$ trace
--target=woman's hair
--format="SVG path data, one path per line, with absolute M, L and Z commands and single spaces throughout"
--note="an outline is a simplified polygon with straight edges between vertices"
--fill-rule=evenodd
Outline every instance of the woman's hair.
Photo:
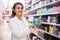
M 18 4 L 22 6 L 22 8 L 24 8 L 22 3 L 16 2 L 18 3 L 15 3 L 12 9 L 12 12 L 11 19 L 13 16 L 14 18 L 16 14 L 13 10 L 13 8 L 14 10 L 17 4 L 18 6 Z

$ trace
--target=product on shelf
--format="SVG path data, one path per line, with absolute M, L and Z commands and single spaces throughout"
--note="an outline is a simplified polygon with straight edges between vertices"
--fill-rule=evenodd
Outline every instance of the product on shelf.
M 47 19 L 48 23 L 56 23 L 56 19 L 57 21 L 56 16 L 48 16 L 48 21 Z
M 32 4 L 32 0 L 28 0 L 26 3 L 27 7 L 28 6 Z
M 39 7 L 43 6 L 41 2 L 39 2 Z
M 56 23 L 56 17 L 51 18 L 54 20 L 51 22 Z
M 60 13 L 60 6 L 58 6 L 58 10 Z
M 50 16 L 48 16 L 48 18 L 47 22 L 50 23 Z
M 47 31 L 47 27 L 44 27 L 45 31 Z
M 40 14 L 40 10 L 38 10 L 37 9 L 36 14 Z
M 51 0 L 46 0 L 46 3 L 51 3 L 53 1 Z
M 58 37 L 60 37 L 60 31 L 58 31 Z
M 47 22 L 47 17 L 43 16 L 45 17 L 42 17 L 42 21 L 45 22 Z
M 48 12 L 46 6 L 43 10 L 43 12 L 44 14 Z
M 50 24 L 49 29 L 49 33 L 51 33 L 52 35 L 53 31 L 53 28 Z
M 58 12 L 58 7 L 56 7 L 54 6 L 52 11 L 55 13 L 56 12 Z
M 33 15 L 37 13 L 36 12 L 34 9 L 32 12 Z
M 56 23 L 59 24 L 60 24 L 60 16 L 57 16 Z
M 51 9 L 51 13 L 53 13 L 60 12 L 60 6 L 53 6 Z
M 27 13 L 30 15 L 32 15 L 32 11 L 31 11 Z
M 39 8 L 36 12 L 36 14 L 42 14 L 43 13 L 43 9 L 41 8 L 40 10 Z
M 55 25 L 54 27 L 53 25 L 53 33 L 54 35 L 58 35 L 58 30 Z
M 33 24 L 35 24 L 38 28 L 40 24 L 39 16 L 37 17 L 35 17 L 34 21 L 33 19 Z

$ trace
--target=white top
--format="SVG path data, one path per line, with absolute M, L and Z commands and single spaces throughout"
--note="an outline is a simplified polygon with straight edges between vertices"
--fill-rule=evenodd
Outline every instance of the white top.
M 10 20 L 9 25 L 10 30 L 11 28 L 12 36 L 12 40 L 27 40 L 27 34 L 31 33 L 30 32 L 30 29 L 28 28 L 29 26 L 29 24 L 27 20 L 23 17 L 22 16 L 22 20 L 19 20 L 16 16 Z

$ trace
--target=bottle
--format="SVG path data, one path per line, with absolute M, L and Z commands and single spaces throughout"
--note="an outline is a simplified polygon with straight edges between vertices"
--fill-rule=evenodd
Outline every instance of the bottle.
M 58 34 L 58 30 L 55 25 L 54 27 L 53 25 L 53 34 L 56 35 Z
M 53 28 L 50 24 L 49 29 L 49 31 L 52 35 L 53 31 Z

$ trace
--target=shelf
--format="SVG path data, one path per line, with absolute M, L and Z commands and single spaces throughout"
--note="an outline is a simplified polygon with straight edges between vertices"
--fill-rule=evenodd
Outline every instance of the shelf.
M 60 2 L 60 0 L 59 1 L 55 1 L 40 7 L 33 9 L 33 10 L 36 10 L 40 8 L 42 8 L 47 6 L 53 5 Z M 26 7 L 26 9 L 34 4 L 34 3 L 30 5 L 28 7 Z M 36 1 L 35 3 L 40 1 Z M 32 10 L 31 10 L 32 11 Z
M 43 14 L 45 13 L 40 14 L 28 15 L 29 16 L 35 16 L 46 15 L 53 15 L 60 14 L 60 12 L 55 12 L 57 13 L 47 13 Z
M 28 6 L 25 8 L 26 9 L 32 6 L 32 4 Z
M 36 9 L 42 8 L 48 6 L 53 5 L 59 2 L 60 2 L 60 0 L 58 1 L 56 1 L 45 5 L 34 9 L 32 10 L 38 10 Z
M 60 24 L 52 23 L 42 22 L 42 24 L 47 24 L 51 25 L 60 26 Z
M 25 12 L 27 13 L 31 11 L 32 11 L 32 9 L 28 11 Z
M 32 3 L 33 5 L 39 2 L 40 2 L 40 0 L 38 1 L 34 1 L 36 2 Z
M 41 29 L 37 29 L 42 32 L 50 35 L 60 39 L 60 37 L 59 37 L 55 35 L 45 31 Z
M 34 34 L 42 40 L 46 40 L 42 37 L 41 37 L 35 33 L 33 31 L 32 33 Z

